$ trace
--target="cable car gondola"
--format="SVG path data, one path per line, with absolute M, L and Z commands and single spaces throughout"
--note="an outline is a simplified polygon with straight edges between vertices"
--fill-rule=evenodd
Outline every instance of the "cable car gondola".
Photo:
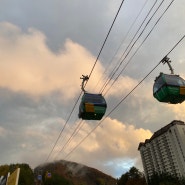
M 84 120 L 101 120 L 104 115 L 106 111 L 107 106 L 106 102 L 104 98 L 101 94 L 94 94 L 86 93 L 86 91 L 82 97 L 82 99 L 79 108 L 79 114 L 78 116 Z
M 178 75 L 172 75 L 161 73 L 160 74 L 156 79 L 153 88 L 153 95 L 158 101 L 163 102 L 174 104 L 181 103 L 185 100 L 185 81 Z
M 82 86 L 82 90 L 84 91 L 79 108 L 79 112 L 78 117 L 83 119 L 84 120 L 101 120 L 104 115 L 106 111 L 107 105 L 105 100 L 102 94 L 97 94 L 87 93 L 84 89 L 84 82 L 89 79 L 88 78 L 87 76 L 82 76 L 84 77 L 80 79 L 83 79 Z
M 167 62 L 170 68 L 171 72 L 171 74 L 167 74 L 161 73 L 160 74 L 157 78 L 156 76 L 155 82 L 153 88 L 153 96 L 160 102 L 170 103 L 173 104 L 182 103 L 185 99 L 185 80 L 178 75 L 174 75 L 173 72 L 173 70 L 170 64 L 169 63 L 169 58 L 165 57 L 162 62 Z

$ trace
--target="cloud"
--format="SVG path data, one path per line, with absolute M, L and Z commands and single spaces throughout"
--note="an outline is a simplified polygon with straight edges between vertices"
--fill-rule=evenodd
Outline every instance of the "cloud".
M 34 125 L 34 124 L 25 125 L 24 127 L 21 127 L 17 130 L 12 130 L 8 131 L 7 137 L 2 137 L 0 136 L 2 138 L 0 142 L 1 146 L 5 150 L 1 150 L 1 154 L 2 156 L 1 161 L 8 161 L 8 163 L 12 162 L 15 163 L 19 162 L 23 163 L 27 163 L 33 168 L 42 163 L 44 163 L 50 151 L 53 146 L 53 144 L 57 137 L 58 137 L 59 131 L 63 126 L 64 125 L 64 121 L 58 118 L 59 119 L 48 119 L 38 123 Z M 9 153 L 8 155 L 5 153 Z
M 183 103 L 175 105 L 175 106 L 172 104 L 173 105 L 169 104 L 168 106 L 172 111 L 173 112 L 175 117 L 173 118 L 177 120 L 183 120 L 181 121 L 185 120 L 184 109 L 185 111 L 185 104 L 183 101 Z
M 94 64 L 97 55 L 118 8 L 120 2 L 107 1 L 79 2 L 61 1 L 55 0 L 51 2 L 42 0 L 38 2 L 17 0 L 13 2 L 8 0 L 0 3 L 0 22 L 0 37 L 0 99 L 0 145 L 4 149 L 0 151 L 1 163 L 27 162 L 33 167 L 43 162 L 51 150 L 61 130 L 71 111 L 76 99 L 76 95 L 80 94 L 81 74 L 88 75 Z M 169 73 L 168 67 L 162 65 L 148 78 L 131 94 L 119 106 L 74 152 L 70 155 L 69 159 L 94 167 L 117 177 L 134 165 L 142 168 L 140 157 L 137 148 L 139 143 L 150 137 L 152 133 L 175 119 L 184 120 L 184 103 L 177 105 L 169 105 L 158 102 L 152 95 L 152 88 L 154 79 L 161 71 Z M 138 83 L 141 78 L 151 70 L 184 34 L 183 20 L 184 16 L 184 0 L 172 5 L 145 43 L 138 52 L 105 97 L 108 105 L 107 113 Z M 126 34 L 144 3 L 143 1 L 125 1 L 116 21 L 86 88 L 89 92 L 98 92 L 97 81 L 100 88 L 108 72 L 101 78 L 103 71 L 108 65 L 118 45 Z M 184 62 L 185 54 L 182 42 L 169 56 L 176 73 L 184 77 Z M 52 159 L 71 135 L 77 124 L 78 104 L 58 143 L 50 160 Z M 97 123 L 96 121 L 86 121 L 78 134 L 58 157 L 60 159 L 68 153 Z M 119 52 L 120 57 L 135 31 L 142 21 L 153 2 L 149 2 L 128 36 Z M 86 7 L 83 11 L 80 7 Z M 93 13 L 96 8 L 96 14 Z
M 103 38 L 107 32 L 109 26 L 110 26 L 112 18 L 115 14 L 119 6 L 120 2 L 112 2 L 111 0 L 107 0 L 106 3 L 97 0 L 92 2 L 88 1 L 82 3 L 82 2 L 78 0 L 74 2 L 68 1 L 63 1 L 53 0 L 52 2 L 47 0 L 42 0 L 35 2 L 31 1 L 27 1 L 17 0 L 14 3 L 10 0 L 5 1 L 1 3 L 0 10 L 1 14 L 0 17 L 0 21 L 8 21 L 20 26 L 21 28 L 26 29 L 32 27 L 42 31 L 48 37 L 47 43 L 55 52 L 58 51 L 63 43 L 65 43 L 66 38 L 70 38 L 75 42 L 79 43 L 89 49 L 92 49 L 93 54 L 97 54 L 98 50 Z M 95 15 L 94 10 L 97 10 Z
M 120 175 L 121 171 L 126 170 L 140 161 L 140 158 L 138 158 L 138 153 L 137 149 L 140 142 L 144 141 L 146 138 L 150 138 L 152 134 L 151 131 L 140 128 L 135 128 L 132 124 L 122 123 L 120 121 L 113 119 L 107 118 L 102 125 L 97 128 L 75 151 L 70 154 L 70 159 L 88 165 L 95 167 L 99 166 L 98 170 L 99 169 L 109 174 L 114 174 L 115 176 Z M 80 142 L 81 138 L 82 138 L 88 133 L 85 131 L 80 131 L 79 138 L 75 136 L 74 142 L 75 144 Z M 87 122 L 83 130 L 86 130 L 89 126 L 89 131 L 91 126 Z M 84 159 L 84 155 L 80 155 L 83 153 L 87 156 Z M 75 146 L 72 143 L 69 147 Z M 116 171 L 119 171 L 119 174 L 115 174 Z M 121 166 L 120 163 L 125 164 L 124 166 Z M 141 168 L 141 163 L 139 167 Z M 71 148 L 69 151 L 73 149 Z M 120 168 L 118 169 L 115 168 Z
M 65 100 L 74 97 L 75 93 L 79 92 L 81 82 L 80 78 L 82 74 L 89 74 L 94 63 L 95 59 L 87 50 L 78 44 L 69 39 L 66 40 L 63 50 L 56 54 L 50 51 L 46 44 L 46 39 L 44 35 L 36 29 L 30 28 L 27 33 L 23 33 L 18 27 L 9 23 L 0 23 L 0 71 L 1 75 L 0 84 L 1 87 L 10 89 L 16 92 L 23 92 L 29 94 L 33 96 L 39 96 L 50 93 L 54 91 L 58 91 L 65 96 Z M 98 73 L 102 72 L 102 68 L 100 64 L 97 64 L 96 69 L 97 73 L 97 77 L 95 79 L 99 77 Z
M 137 80 L 134 79 L 128 76 L 120 76 L 118 80 L 116 82 L 112 87 L 109 85 L 107 87 L 105 90 L 105 92 L 109 92 L 107 94 L 107 96 L 111 96 L 120 97 L 120 95 L 126 94 L 125 95 L 129 93 L 134 86 L 136 86 L 137 82 L 138 84 Z M 112 81 L 108 84 L 112 84 L 112 82 L 115 82 L 113 81 Z
M 0 125 L 0 137 L 5 137 L 7 135 L 7 131 L 2 127 Z

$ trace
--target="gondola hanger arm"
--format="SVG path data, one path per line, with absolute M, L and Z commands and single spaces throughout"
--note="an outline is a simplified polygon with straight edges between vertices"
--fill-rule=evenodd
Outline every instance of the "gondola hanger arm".
M 170 63 L 171 63 L 170 58 L 169 59 L 166 55 L 161 61 L 163 64 L 167 63 L 169 68 L 171 72 L 171 74 L 174 74 L 174 71 Z
M 84 76 L 86 75 L 81 75 L 83 76 L 79 78 L 82 79 L 82 83 L 81 88 L 83 92 L 87 92 L 85 90 L 85 81 L 88 81 L 89 79 L 88 75 Z

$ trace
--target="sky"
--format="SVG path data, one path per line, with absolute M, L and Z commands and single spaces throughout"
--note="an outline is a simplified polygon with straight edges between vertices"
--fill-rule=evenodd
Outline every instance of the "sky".
M 61 160 L 71 160 L 95 168 L 117 178 L 134 166 L 143 171 L 139 150 L 137 150 L 139 143 L 151 137 L 154 132 L 174 120 L 185 121 L 185 103 L 173 105 L 159 102 L 154 98 L 152 93 L 154 81 L 159 72 L 170 73 L 168 66 L 161 64 L 133 91 L 134 87 L 149 73 L 185 34 L 185 14 L 184 10 L 185 4 L 184 0 L 173 1 L 170 7 L 171 0 L 125 0 L 121 8 L 101 53 L 100 51 L 122 1 L 104 0 L 85 0 L 51 0 L 0 0 L 0 7 L 0 139 L 0 165 L 15 163 L 28 163 L 33 168 L 40 164 Z M 99 93 L 107 78 L 110 82 L 102 93 L 107 101 L 107 111 L 102 121 L 82 121 L 78 119 L 78 112 L 80 101 L 77 101 L 81 93 L 81 76 L 90 74 L 92 69 L 92 73 L 85 89 L 91 93 Z M 183 39 L 168 55 L 175 73 L 185 78 L 185 42 Z M 111 78 L 112 72 L 115 68 L 116 64 L 120 66 L 115 73 L 115 77 Z M 153 5 L 154 7 L 144 22 L 146 16 Z M 155 15 L 151 18 L 158 6 L 159 8 Z M 130 51 L 126 49 L 132 42 Z M 78 133 L 73 132 L 80 126 Z M 168 6 L 169 7 L 162 17 L 161 16 Z M 125 51 L 129 52 L 126 57 Z M 135 41 L 131 42 L 133 37 Z

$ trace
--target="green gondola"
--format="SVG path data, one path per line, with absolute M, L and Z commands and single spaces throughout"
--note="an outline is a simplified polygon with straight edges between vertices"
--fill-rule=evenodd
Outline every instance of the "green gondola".
M 104 115 L 106 111 L 107 106 L 106 102 L 104 98 L 101 94 L 92 94 L 84 92 L 84 96 L 83 94 L 79 108 L 79 112 L 78 117 L 83 119 L 84 120 L 101 120 Z
M 178 75 L 160 73 L 160 74 L 157 78 L 156 76 L 155 82 L 153 88 L 153 95 L 158 101 L 163 102 L 174 104 L 181 103 L 185 100 L 185 80 L 183 79 Z

